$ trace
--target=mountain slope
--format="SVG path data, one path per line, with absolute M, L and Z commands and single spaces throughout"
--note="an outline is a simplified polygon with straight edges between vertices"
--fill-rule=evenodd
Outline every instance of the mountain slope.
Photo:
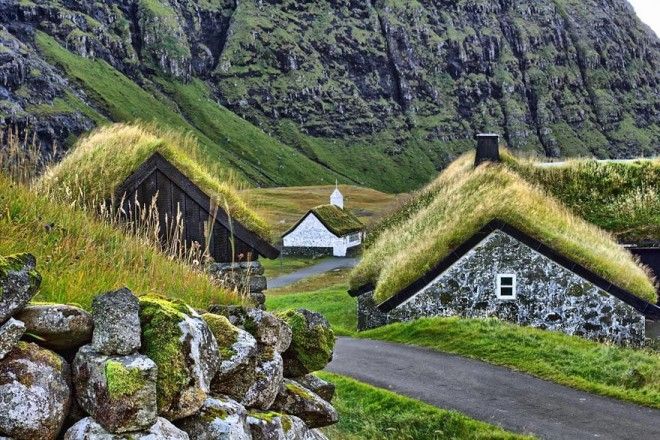
M 80 88 L 79 67 L 68 68 L 48 55 L 40 41 L 49 38 L 83 61 L 104 62 L 170 110 L 167 118 L 150 103 L 128 117 L 151 117 L 195 131 L 212 156 L 241 171 L 248 179 L 263 185 L 321 183 L 338 179 L 396 192 L 420 186 L 461 152 L 471 147 L 471 136 L 478 131 L 499 131 L 510 148 L 551 156 L 594 155 L 600 157 L 656 156 L 660 151 L 660 40 L 638 20 L 626 0 L 417 0 L 323 1 L 273 0 L 106 0 L 88 3 L 69 0 L 0 0 L 0 121 L 36 124 L 42 140 L 63 142 L 105 119 L 118 120 L 111 107 L 125 107 L 111 96 L 100 102 L 93 90 L 94 80 Z M 254 124 L 231 128 L 232 111 Z

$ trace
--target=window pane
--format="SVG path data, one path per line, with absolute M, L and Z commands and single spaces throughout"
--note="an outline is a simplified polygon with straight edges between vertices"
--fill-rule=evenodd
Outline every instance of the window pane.
M 511 287 L 501 287 L 500 292 L 500 296 L 506 297 L 510 297 L 513 296 L 513 288 Z
M 501 277 L 500 280 L 500 285 L 503 286 L 513 286 L 513 277 L 508 276 L 506 277 Z

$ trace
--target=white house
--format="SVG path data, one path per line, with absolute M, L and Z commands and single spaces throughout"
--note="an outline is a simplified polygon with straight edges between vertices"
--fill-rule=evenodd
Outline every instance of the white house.
M 290 255 L 320 255 L 324 254 L 343 257 L 360 246 L 364 237 L 364 226 L 360 220 L 348 210 L 344 208 L 344 197 L 336 187 L 330 198 L 330 204 L 318 206 L 309 211 L 290 229 L 283 236 L 283 253 Z

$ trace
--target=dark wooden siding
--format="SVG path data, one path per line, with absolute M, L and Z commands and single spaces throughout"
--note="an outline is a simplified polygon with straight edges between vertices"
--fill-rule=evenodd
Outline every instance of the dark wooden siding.
M 168 234 L 165 224 L 171 229 L 176 221 L 178 213 L 182 215 L 186 245 L 190 248 L 195 241 L 203 247 L 206 246 L 206 232 L 209 224 L 213 224 L 208 251 L 216 262 L 225 262 L 254 260 L 258 258 L 258 254 L 247 244 L 237 238 L 233 238 L 234 246 L 234 253 L 232 257 L 232 239 L 230 230 L 217 221 L 213 221 L 214 210 L 209 206 L 201 206 L 180 187 L 165 174 L 156 169 L 139 183 L 133 194 L 129 195 L 128 200 L 124 205 L 124 209 L 130 209 L 135 199 L 143 207 L 150 206 L 155 196 L 160 226 L 160 240 L 166 240 Z

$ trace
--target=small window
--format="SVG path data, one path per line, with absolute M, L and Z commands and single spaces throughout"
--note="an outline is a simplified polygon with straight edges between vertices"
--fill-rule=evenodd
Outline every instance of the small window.
M 497 297 L 501 299 L 516 299 L 516 278 L 515 274 L 497 274 Z

